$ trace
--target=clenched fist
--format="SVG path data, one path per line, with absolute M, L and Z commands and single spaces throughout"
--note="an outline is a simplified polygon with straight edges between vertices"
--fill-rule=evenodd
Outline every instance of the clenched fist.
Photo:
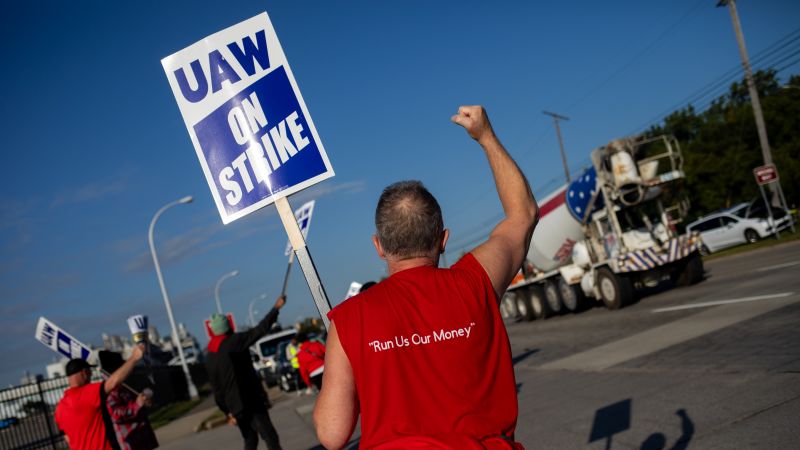
M 452 116 L 451 120 L 455 123 L 462 126 L 472 138 L 481 143 L 486 139 L 494 137 L 494 133 L 486 112 L 482 106 L 476 105 L 474 106 L 463 106 L 459 107 L 458 114 Z

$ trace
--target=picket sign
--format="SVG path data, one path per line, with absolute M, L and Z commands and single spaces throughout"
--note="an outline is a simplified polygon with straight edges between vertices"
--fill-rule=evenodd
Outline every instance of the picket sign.
M 90 348 L 44 317 L 40 317 L 35 330 L 35 339 L 55 352 L 70 359 L 74 359 L 79 358 L 91 363 L 90 359 L 97 360 L 97 355 L 93 354 Z M 138 396 L 140 392 L 132 388 L 124 382 L 123 386 Z M 111 375 L 100 367 L 99 371 L 107 376 Z
M 306 105 L 268 15 L 264 13 L 213 34 L 165 58 L 161 61 L 223 223 L 227 224 L 270 204 L 275 204 L 307 281 L 324 324 L 329 325 L 327 315 L 330 305 L 287 197 L 335 175 Z

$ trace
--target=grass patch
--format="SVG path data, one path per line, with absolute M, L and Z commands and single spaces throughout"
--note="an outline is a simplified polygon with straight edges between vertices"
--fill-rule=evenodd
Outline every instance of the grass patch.
M 793 241 L 800 240 L 800 232 L 791 233 L 791 228 L 780 232 L 780 240 L 772 236 L 751 244 L 746 244 L 726 249 L 707 256 L 703 257 L 704 262 L 722 257 L 747 252 L 761 248 L 771 247 Z M 798 229 L 798 225 L 794 226 Z
M 202 423 L 208 422 L 214 420 L 222 418 L 226 416 L 226 414 L 221 411 L 222 410 L 216 409 L 215 411 L 205 418 L 203 419 Z
M 152 427 L 156 429 L 167 424 L 176 419 L 180 418 L 204 400 L 205 398 L 201 397 L 195 400 L 189 400 L 168 404 L 151 413 L 149 417 Z

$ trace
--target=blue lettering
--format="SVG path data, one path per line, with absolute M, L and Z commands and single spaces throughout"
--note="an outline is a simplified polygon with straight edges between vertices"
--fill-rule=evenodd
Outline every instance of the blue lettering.
M 210 75 L 211 81 L 212 93 L 218 92 L 221 88 L 222 82 L 227 81 L 233 84 L 241 80 L 239 76 L 217 49 L 208 54 L 209 56 L 209 64 L 211 72 Z
M 256 33 L 256 44 L 251 39 L 249 35 L 242 40 L 243 48 L 241 48 L 234 42 L 227 45 L 228 48 L 247 74 L 251 77 L 255 72 L 255 66 L 254 61 L 257 61 L 263 70 L 269 69 L 270 65 L 266 40 L 265 31 L 261 30 Z
M 196 103 L 202 100 L 207 95 L 208 85 L 206 78 L 199 60 L 194 60 L 190 65 L 197 85 L 197 89 L 192 89 L 189 85 L 189 83 L 183 68 L 180 68 L 174 71 L 174 75 L 183 95 L 189 102 Z

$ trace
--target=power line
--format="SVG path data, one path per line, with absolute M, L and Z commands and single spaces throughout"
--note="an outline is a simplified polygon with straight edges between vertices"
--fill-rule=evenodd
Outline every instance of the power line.
M 726 91 L 730 82 L 737 80 L 741 77 L 741 65 L 738 64 L 682 100 L 674 104 L 646 122 L 636 128 L 628 134 L 634 134 L 646 128 L 650 125 L 659 122 L 672 113 L 679 109 L 684 105 L 697 103 L 711 94 L 719 93 L 721 88 Z M 771 56 L 800 39 L 800 29 L 796 29 L 759 52 L 756 55 L 752 60 L 754 64 L 758 64 L 760 68 L 770 65 L 776 64 L 776 60 L 780 59 L 777 63 L 785 61 L 780 57 L 784 55 L 777 55 L 766 64 L 762 64 Z M 787 50 L 793 51 L 794 47 Z
M 726 84 L 720 88 L 701 97 L 696 100 L 695 110 L 700 112 L 704 111 L 715 101 L 724 95 L 729 89 L 729 84 Z M 761 70 L 771 68 L 788 60 L 796 55 L 800 54 L 800 49 L 799 49 L 790 54 L 779 56 L 779 57 L 758 66 L 754 66 L 757 70 Z M 739 74 L 733 78 L 728 81 L 730 82 L 739 81 Z M 791 63 L 782 67 L 780 70 L 784 70 L 789 67 L 790 67 L 795 63 Z M 777 74 L 779 70 L 775 70 Z M 662 120 L 667 117 L 665 115 Z

